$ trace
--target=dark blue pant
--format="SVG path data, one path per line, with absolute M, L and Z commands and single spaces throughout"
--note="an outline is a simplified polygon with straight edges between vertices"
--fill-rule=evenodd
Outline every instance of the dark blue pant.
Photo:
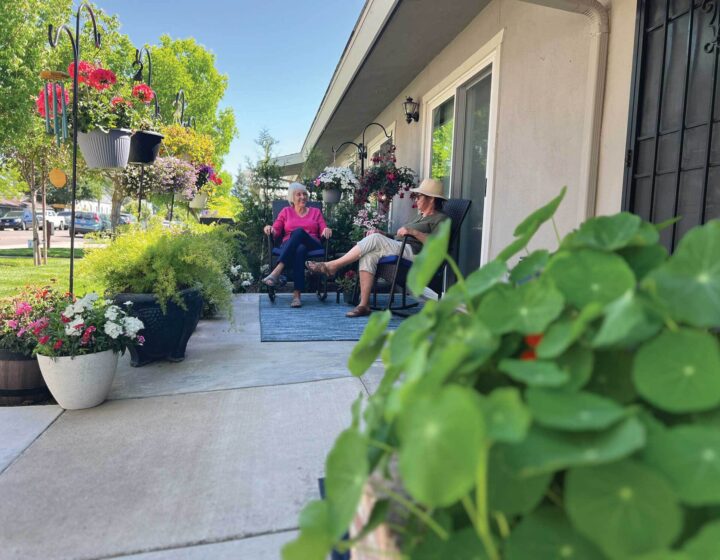
M 293 274 L 294 290 L 304 291 L 305 286 L 305 268 L 304 264 L 310 251 L 322 250 L 323 248 L 320 242 L 311 237 L 305 230 L 298 228 L 292 232 L 289 239 L 280 246 L 280 254 L 278 261 L 284 263 L 286 268 L 292 268 Z

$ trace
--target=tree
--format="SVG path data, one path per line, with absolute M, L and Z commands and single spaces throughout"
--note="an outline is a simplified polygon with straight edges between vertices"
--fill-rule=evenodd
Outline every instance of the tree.
M 58 18 L 66 19 L 69 15 L 71 0 L 14 0 L 2 3 L 0 11 L 0 153 L 4 153 L 15 140 L 24 136 L 31 129 L 33 117 L 30 100 L 36 97 L 43 85 L 39 75 L 47 59 L 47 21 L 52 14 L 57 14 Z
M 198 132 L 209 134 L 215 142 L 216 164 L 221 165 L 223 157 L 228 153 L 231 142 L 237 132 L 234 111 L 230 108 L 219 110 L 218 106 L 223 97 L 228 85 L 228 75 L 219 73 L 215 66 L 215 55 L 196 42 L 194 38 L 182 39 L 173 39 L 168 35 L 161 35 L 160 45 L 152 48 L 153 72 L 152 88 L 156 90 L 163 120 L 167 123 L 172 121 L 172 116 L 175 110 L 173 104 L 177 91 L 183 89 L 187 103 L 185 118 L 194 117 Z

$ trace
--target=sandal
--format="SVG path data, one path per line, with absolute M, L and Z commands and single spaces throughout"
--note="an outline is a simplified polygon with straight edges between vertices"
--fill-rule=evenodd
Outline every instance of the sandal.
M 346 317 L 354 318 L 357 317 L 362 317 L 367 316 L 371 314 L 371 309 L 367 306 L 359 305 L 352 310 L 346 313 Z
M 305 265 L 311 274 L 316 275 L 323 275 L 327 276 L 331 275 L 326 263 L 322 262 L 310 261 L 306 261 Z
M 270 287 L 278 287 L 279 283 L 279 279 L 278 277 L 271 274 L 270 274 L 262 280 L 262 283 Z
M 298 308 L 302 307 L 302 303 L 299 297 L 293 297 L 292 302 L 291 300 L 290 307 L 293 308 Z

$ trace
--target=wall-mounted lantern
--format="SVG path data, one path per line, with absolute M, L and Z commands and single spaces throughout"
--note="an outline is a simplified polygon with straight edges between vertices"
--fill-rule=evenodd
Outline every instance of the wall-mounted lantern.
M 407 97 L 405 102 L 402 103 L 406 121 L 409 125 L 413 120 L 418 123 L 419 119 L 419 103 L 415 102 L 412 97 Z

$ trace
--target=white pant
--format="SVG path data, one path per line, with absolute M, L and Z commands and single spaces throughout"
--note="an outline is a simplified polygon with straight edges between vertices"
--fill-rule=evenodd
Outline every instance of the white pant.
M 359 270 L 368 272 L 374 275 L 376 271 L 378 261 L 383 257 L 399 254 L 403 242 L 389 238 L 381 233 L 373 233 L 357 243 L 360 249 L 361 255 L 359 262 Z M 410 245 L 406 244 L 402 258 L 413 261 L 414 254 Z

